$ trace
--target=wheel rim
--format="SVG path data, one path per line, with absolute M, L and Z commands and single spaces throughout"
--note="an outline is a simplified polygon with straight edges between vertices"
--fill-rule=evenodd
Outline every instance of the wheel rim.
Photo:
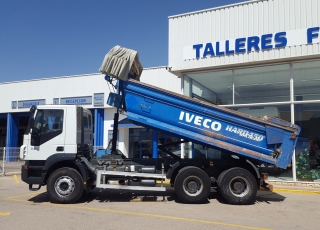
M 57 194 L 61 197 L 67 197 L 73 193 L 75 189 L 75 184 L 72 178 L 67 176 L 63 176 L 63 177 L 58 178 L 55 183 L 55 190 Z
M 247 179 L 243 177 L 239 176 L 232 179 L 229 184 L 229 189 L 234 196 L 239 197 L 243 197 L 247 195 L 249 193 L 250 189 L 249 183 Z
M 200 194 L 202 192 L 203 188 L 203 184 L 202 180 L 198 177 L 194 176 L 188 176 L 183 182 L 183 188 L 184 192 L 188 194 L 190 196 L 196 196 Z

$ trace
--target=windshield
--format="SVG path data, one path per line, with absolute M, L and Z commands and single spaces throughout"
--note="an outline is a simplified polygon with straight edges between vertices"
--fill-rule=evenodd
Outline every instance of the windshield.
M 62 130 L 63 128 L 63 110 L 38 110 L 35 119 L 33 130 L 34 133 L 44 133 L 55 130 Z
M 54 138 L 59 135 L 63 132 L 63 118 L 64 112 L 63 110 L 55 109 L 47 109 L 45 110 L 37 110 L 36 116 L 34 120 L 34 124 L 32 128 L 31 137 L 31 145 L 34 146 L 39 146 Z

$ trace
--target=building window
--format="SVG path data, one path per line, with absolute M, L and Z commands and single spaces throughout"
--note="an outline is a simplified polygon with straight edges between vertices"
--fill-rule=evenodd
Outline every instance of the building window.
M 315 61 L 314 62 L 310 62 L 294 63 L 293 66 L 294 91 L 295 101 L 318 100 L 320 99 L 320 61 Z
M 153 154 L 152 134 L 153 130 L 149 129 L 141 128 L 130 128 L 129 131 L 129 157 L 132 158 L 152 158 Z M 163 132 L 158 132 L 158 144 L 160 145 L 164 144 L 168 144 L 180 141 L 181 140 L 177 138 L 167 134 Z M 175 154 L 179 156 L 181 156 L 178 154 L 181 154 L 180 148 L 180 144 L 175 144 L 169 147 L 170 152 L 171 151 Z M 166 154 L 160 151 L 158 153 L 160 158 L 161 157 L 165 157 L 167 155 Z
M 227 71 L 208 72 L 200 73 L 188 74 L 184 76 L 184 95 L 185 95 L 199 99 L 203 99 L 204 101 L 208 101 L 214 104 L 223 105 L 233 104 L 233 98 L 232 94 L 233 90 L 233 86 L 232 71 L 229 70 Z
M 153 149 L 152 140 L 152 130 L 143 128 L 130 128 L 129 131 L 129 157 L 132 158 L 152 158 Z
M 234 104 L 264 103 L 271 102 L 290 101 L 290 65 L 286 65 L 279 65 L 269 66 L 250 68 L 238 69 L 234 70 Z
M 298 138 L 295 151 L 296 163 L 296 174 L 297 180 L 302 181 L 315 181 L 320 182 L 320 103 L 318 104 L 299 104 L 294 106 L 295 124 L 299 125 L 301 129 L 301 132 Z

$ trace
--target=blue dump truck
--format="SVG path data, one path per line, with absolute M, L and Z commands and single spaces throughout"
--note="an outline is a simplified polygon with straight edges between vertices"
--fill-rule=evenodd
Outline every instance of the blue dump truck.
M 100 150 L 99 157 L 92 152 L 92 143 L 90 130 L 84 128 L 91 119 L 91 112 L 79 106 L 65 106 L 61 105 L 32 107 L 27 134 L 24 138 L 24 144 L 21 148 L 20 158 L 27 162 L 22 167 L 22 180 L 29 184 L 30 190 L 38 190 L 42 185 L 47 185 L 48 194 L 52 202 L 61 203 L 73 203 L 93 188 L 139 191 L 166 191 L 163 181 L 168 180 L 175 191 L 180 200 L 186 203 L 200 203 L 205 201 L 208 197 L 212 188 L 216 189 L 227 202 L 240 205 L 253 203 L 258 189 L 262 188 L 270 188 L 265 182 L 267 175 L 259 172 L 259 165 L 272 166 L 285 169 L 290 164 L 300 130 L 297 125 L 272 117 L 265 116 L 258 118 L 175 93 L 143 83 L 139 81 L 142 70 L 136 51 L 116 46 L 107 54 L 99 70 L 106 75 L 105 79 L 115 88 L 116 93 L 110 93 L 107 103 L 117 109 L 114 116 L 113 137 L 117 137 L 119 113 L 125 114 L 130 122 L 157 131 L 162 131 L 182 141 L 168 144 L 157 144 L 158 149 L 168 157 L 148 158 L 127 158 L 120 154 L 116 148 L 117 139 L 113 139 L 110 147 L 102 155 Z M 184 158 L 172 152 L 170 146 L 179 144 L 184 142 L 191 142 L 226 153 L 230 157 L 221 159 L 209 159 L 204 156 L 189 158 Z M 42 121 L 47 111 L 66 127 L 54 135 L 43 133 L 35 124 Z M 42 155 L 32 152 L 37 147 L 44 149 L 44 145 L 53 146 L 52 151 Z M 60 144 L 58 139 L 59 135 L 63 136 L 66 129 L 64 142 Z M 32 186 L 38 185 L 37 189 Z

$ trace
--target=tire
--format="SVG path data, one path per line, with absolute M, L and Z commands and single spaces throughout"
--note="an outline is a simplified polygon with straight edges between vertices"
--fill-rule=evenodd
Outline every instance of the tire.
M 83 180 L 79 172 L 72 168 L 65 167 L 58 169 L 51 174 L 48 180 L 47 185 L 47 191 L 51 202 L 56 203 L 64 204 L 69 203 L 73 203 L 80 199 L 84 192 L 83 184 Z
M 223 198 L 231 204 L 236 205 L 243 205 L 252 204 L 255 200 L 256 195 L 257 191 L 257 182 L 256 178 L 252 174 L 252 173 L 245 169 L 241 168 L 232 168 L 223 172 L 222 172 L 218 178 L 218 191 Z
M 208 175 L 202 170 L 196 167 L 190 167 L 186 167 L 180 170 L 177 176 L 176 176 L 174 185 L 177 196 L 185 203 L 197 203 L 204 202 L 208 197 L 210 193 L 211 185 L 210 179 Z

